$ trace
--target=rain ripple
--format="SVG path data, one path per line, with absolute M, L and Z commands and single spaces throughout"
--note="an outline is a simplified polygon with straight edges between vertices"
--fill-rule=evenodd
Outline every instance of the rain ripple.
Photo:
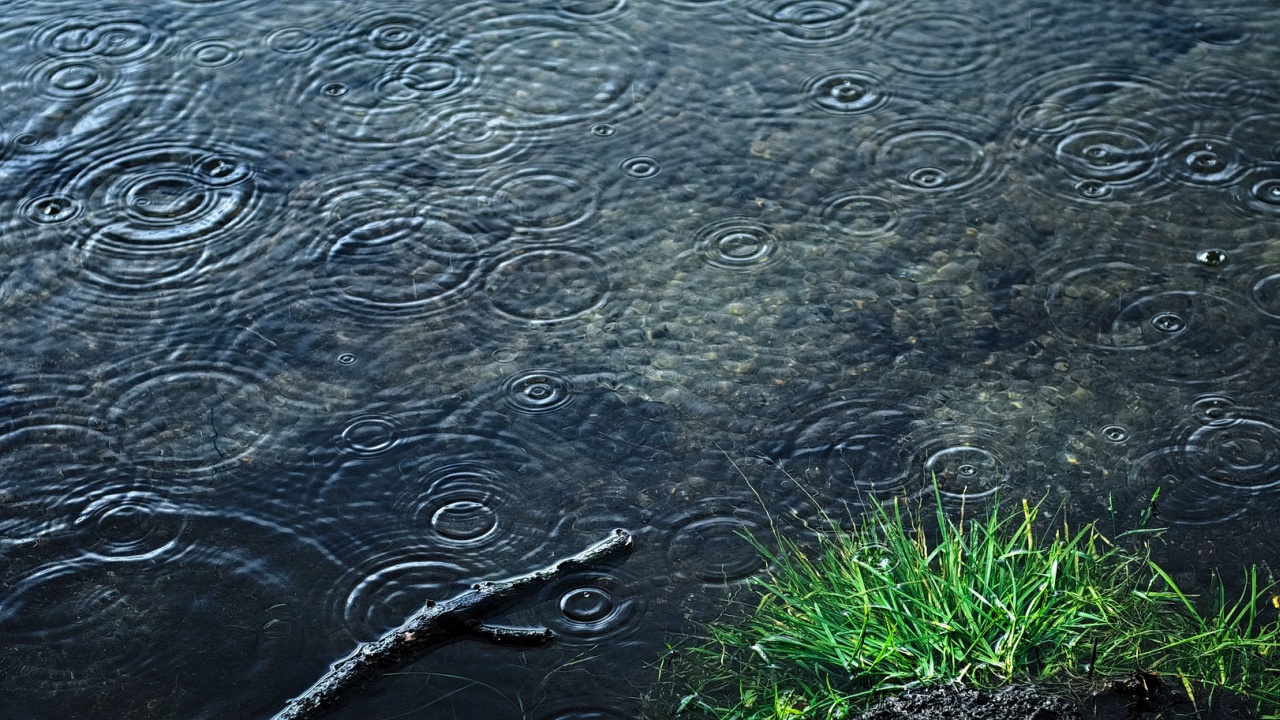
M 1150 507 L 1155 521 L 1174 525 L 1213 525 L 1226 522 L 1241 515 L 1253 503 L 1251 494 L 1215 481 L 1195 469 L 1199 467 L 1213 467 L 1219 463 L 1213 454 L 1205 455 L 1195 447 L 1175 447 L 1160 450 L 1144 456 L 1135 461 L 1129 473 L 1129 485 L 1118 493 L 1116 507 L 1130 508 L 1130 522 L 1137 522 L 1138 510 Z
M 226 67 L 239 62 L 242 58 L 244 50 L 237 42 L 229 38 L 205 38 L 188 44 L 182 51 L 182 57 L 193 66 L 212 69 Z
M 264 233 L 273 213 L 271 187 L 257 166 L 255 152 L 219 143 L 153 142 L 112 149 L 87 159 L 71 161 L 75 169 L 68 180 L 37 185 L 19 207 L 19 213 L 42 232 L 68 236 L 84 278 L 93 283 L 103 301 L 138 303 L 143 296 L 161 300 L 169 290 L 198 291 L 211 271 L 226 271 L 249 262 L 261 251 L 261 246 L 245 238 Z
M 568 379 L 552 371 L 534 370 L 510 378 L 504 385 L 504 398 L 508 406 L 519 413 L 529 415 L 539 415 L 559 410 L 566 407 L 576 399 L 574 388 Z
M 50 100 L 82 100 L 105 94 L 119 86 L 121 78 L 117 70 L 100 61 L 76 60 L 54 58 L 35 62 L 19 73 L 26 78 L 26 85 Z
M 129 19 L 108 20 L 97 22 L 73 19 L 51 21 L 32 34 L 32 44 L 38 52 L 71 57 L 94 57 L 116 62 L 129 62 L 149 57 L 161 51 L 165 40 L 164 35 L 144 23 Z
M 424 481 L 427 485 L 426 492 L 409 500 L 415 520 L 420 527 L 429 528 L 437 541 L 446 546 L 460 548 L 500 548 L 513 541 L 523 525 L 518 499 L 508 481 L 482 465 L 448 465 L 433 471 Z
M 329 597 L 355 638 L 369 640 L 401 622 L 427 598 L 443 598 L 460 591 L 478 579 L 505 574 L 540 551 L 561 521 L 568 498 L 548 484 L 550 478 L 536 458 L 498 438 L 442 434 L 403 446 L 385 458 L 347 462 L 323 482 L 317 507 L 329 515 L 323 522 L 336 522 L 348 540 L 339 554 L 347 559 L 348 572 Z M 469 560 L 462 564 L 459 553 L 464 553 Z
M 1056 193 L 1074 201 L 1093 202 L 1134 202 L 1154 199 L 1162 194 L 1161 180 L 1157 172 L 1157 144 L 1163 133 L 1156 126 L 1139 121 L 1104 117 L 1081 118 L 1072 123 L 1068 131 L 1054 138 L 1053 155 L 1066 178 L 1047 177 Z M 1043 154 L 1047 148 L 1039 143 L 1036 150 Z
M 101 430 L 63 418 L 47 418 L 42 421 L 27 420 L 25 426 L 5 428 L 0 438 L 0 506 L 5 509 L 0 521 L 0 547 L 11 544 L 32 545 L 43 538 L 68 534 L 85 504 L 76 502 L 73 487 L 82 487 L 89 491 L 96 486 L 122 486 L 117 473 L 108 471 L 117 461 L 118 455 L 110 449 L 110 438 Z
M 478 579 L 474 572 L 456 562 L 456 557 L 413 546 L 403 546 L 378 555 L 362 558 L 336 585 L 330 596 L 330 605 L 334 606 L 333 614 L 343 619 L 351 636 L 358 641 L 372 641 L 387 631 L 399 625 L 428 599 L 442 600 L 463 590 Z
M 69 502 L 83 507 L 72 523 L 86 556 L 97 560 L 117 562 L 153 560 L 181 555 L 193 540 L 187 531 L 188 523 L 186 515 L 191 510 L 175 502 L 162 490 L 149 487 L 152 483 L 125 483 L 115 486 L 97 482 L 91 491 L 79 490 Z
M 808 44 L 832 44 L 846 41 L 850 38 L 866 33 L 874 15 L 880 8 L 879 4 L 862 0 L 752 0 L 746 5 L 753 18 L 791 40 Z
M 485 280 L 485 291 L 490 303 L 499 314 L 517 321 L 539 325 L 563 322 L 588 315 L 603 308 L 610 298 L 611 279 L 607 266 L 597 257 L 571 248 L 544 247 L 532 250 L 522 249 L 514 251 L 499 259 Z
M 322 112 L 324 138 L 363 147 L 392 148 L 430 140 L 440 118 L 475 83 L 479 59 L 463 44 L 453 44 L 430 17 L 410 9 L 390 9 L 358 17 L 343 31 L 315 51 L 301 87 L 296 92 L 300 101 Z M 273 48 L 286 55 L 308 53 L 321 43 L 302 29 L 280 27 L 269 38 Z
M 1280 320 L 1280 266 L 1271 265 L 1257 269 L 1263 274 L 1253 284 L 1251 290 L 1251 297 L 1256 308 L 1267 317 L 1276 320 Z
M 1016 128 L 1033 136 L 1066 132 L 1078 121 L 1099 116 L 1122 117 L 1158 123 L 1155 119 L 1163 111 L 1176 106 L 1177 92 L 1163 83 L 1135 73 L 1132 69 L 1087 64 L 1056 69 L 1034 78 L 1015 93 L 1010 107 L 1016 112 Z
M 105 93 L 96 93 L 99 82 L 125 78 L 113 67 L 91 59 L 66 61 L 72 63 L 88 63 L 86 72 L 76 71 L 64 77 L 72 83 L 61 90 L 40 85 L 40 78 L 57 79 L 52 75 L 39 75 L 45 69 L 58 66 L 41 61 L 29 66 L 37 75 L 2 83 L 0 88 L 17 103 L 12 112 L 13 137 L 9 148 L 12 161 L 0 167 L 15 187 L 29 187 L 33 178 L 65 177 L 67 167 L 98 158 L 112 148 L 126 148 L 151 138 L 175 138 L 179 146 L 187 145 L 205 132 L 192 133 L 191 127 L 210 127 L 209 118 L 199 116 L 208 99 L 208 88 L 201 85 L 198 78 L 172 77 L 160 83 L 137 77 L 130 77 Z M 74 96 L 50 104 L 48 97 L 67 91 Z M 24 100 L 32 104 L 24 108 L 20 103 Z
M 1257 347 L 1241 324 L 1251 315 L 1230 299 L 1200 291 L 1178 287 L 1167 274 L 1117 258 L 1094 258 L 1052 272 L 1046 303 L 1050 318 L 1059 332 L 1094 349 L 1120 353 L 1149 377 L 1184 383 L 1200 383 L 1238 376 L 1262 361 L 1265 352 Z
M 939 118 L 905 120 L 883 128 L 862 144 L 859 149 L 869 167 L 882 179 L 901 192 L 918 196 L 934 196 L 965 200 L 990 199 L 1003 174 L 1000 163 L 988 152 L 985 140 L 974 132 L 983 129 L 984 123 L 974 118 Z
M 1191 403 L 1192 418 L 1197 422 L 1203 425 L 1210 425 L 1230 421 L 1238 411 L 1235 400 L 1226 395 L 1212 393 L 1199 396 Z
M 348 420 L 340 434 L 337 442 L 342 452 L 355 456 L 371 457 L 391 452 L 403 439 L 402 420 L 394 414 L 374 412 L 364 412 Z M 339 358 L 340 363 L 348 357 L 354 358 L 354 355 L 344 355 Z
M 1190 467 L 1198 474 L 1219 485 L 1246 493 L 1271 491 L 1280 486 L 1280 427 L 1268 418 L 1237 410 L 1229 417 L 1206 424 L 1192 431 L 1185 441 Z
M 6 648 L 6 662 L 25 668 L 23 682 L 9 687 L 0 700 L 0 713 L 7 717 L 39 717 L 34 709 L 56 695 L 61 711 L 77 717 L 95 715 L 106 702 L 119 717 L 232 717 L 248 706 L 278 701 L 276 689 L 253 681 L 267 673 L 291 685 L 307 683 L 310 669 L 292 667 L 301 647 L 317 653 L 314 622 L 299 622 L 299 608 L 310 602 L 311 582 L 281 569 L 282 554 L 288 552 L 290 568 L 307 567 L 312 573 L 331 566 L 326 557 L 291 533 L 256 523 L 212 519 L 213 525 L 194 530 L 189 535 L 213 539 L 233 528 L 237 542 L 263 543 L 256 551 L 208 542 L 187 543 L 166 561 L 126 562 L 116 555 L 71 557 L 22 570 L 16 563 L 0 600 L 0 640 Z M 241 688 L 233 698 L 226 695 L 227 681 Z M 213 680 L 206 671 L 212 661 L 221 669 Z M 111 527 L 103 542 L 121 538 Z M 94 548 L 113 550 L 118 546 L 98 544 Z M 85 657 L 95 658 L 91 668 L 86 668 Z M 170 692 L 175 681 L 184 692 Z
M 1221 138 L 1198 136 L 1183 139 L 1165 152 L 1168 159 L 1165 168 L 1173 180 L 1187 185 L 1203 187 L 1218 187 L 1232 184 L 1246 168 L 1243 154 L 1227 140 Z
M 513 162 L 524 156 L 534 143 L 534 136 L 529 132 L 511 127 L 488 113 L 470 108 L 441 113 L 429 150 L 431 157 L 442 165 L 463 171 L 470 170 L 480 171 L 504 162 Z
M 907 73 L 937 78 L 955 76 L 977 71 L 992 61 L 1001 47 L 1000 40 L 994 33 L 992 24 L 978 17 L 955 12 L 908 12 L 894 17 L 893 21 L 882 33 L 881 40 L 888 45 L 887 60 L 894 68 Z
M 668 560 L 679 575 L 713 586 L 732 584 L 750 577 L 765 567 L 762 557 L 746 536 L 748 534 L 765 543 L 769 521 L 757 508 L 758 502 L 753 496 L 708 498 L 692 503 L 654 521 L 654 525 L 664 531 Z
M 1272 110 L 1249 116 L 1237 121 L 1227 137 L 1232 144 L 1245 150 L 1247 154 L 1258 162 L 1267 163 L 1280 161 L 1280 111 Z
M 657 175 L 661 172 L 661 163 L 656 159 L 652 157 L 640 155 L 641 156 L 633 156 L 625 159 L 619 164 L 619 168 L 627 175 L 639 179 L 645 179 L 653 177 Z
M 537 714 L 533 716 L 534 720 L 629 720 L 638 714 L 626 705 L 624 699 L 635 693 L 627 687 L 605 687 L 598 677 L 592 676 L 590 683 L 591 691 L 584 687 L 587 683 L 580 683 L 574 688 L 575 694 L 568 697 L 559 697 L 546 708 L 539 707 Z
M 1272 219 L 1280 216 L 1280 163 L 1274 162 L 1258 166 L 1244 175 L 1234 191 L 1235 207 L 1248 216 Z
M 596 216 L 598 200 L 595 183 L 579 177 L 579 173 L 567 167 L 542 165 L 513 171 L 506 169 L 481 183 L 498 209 L 509 221 L 514 228 L 534 236 L 552 234 L 558 239 L 562 239 L 565 232 L 587 222 Z
M 642 589 L 646 585 L 653 588 L 653 583 L 641 583 L 616 571 L 612 572 L 587 571 L 570 574 L 549 586 L 538 595 L 546 602 L 542 606 L 552 608 L 552 613 L 541 613 L 541 622 L 557 635 L 557 644 L 564 644 L 570 647 L 594 647 L 606 642 L 613 646 L 643 631 L 641 622 L 648 607 Z
M 262 41 L 273 51 L 286 55 L 293 55 L 304 54 L 313 50 L 319 45 L 319 39 L 307 28 L 296 26 L 284 26 L 274 28 L 266 32 Z
M 873 503 L 894 497 L 922 495 L 930 502 L 935 489 L 944 502 L 971 503 L 993 497 L 1012 478 L 1011 462 L 1000 449 L 1009 446 L 1010 438 L 988 426 L 926 423 L 922 409 L 907 407 L 888 409 L 867 400 L 840 400 L 815 407 L 794 423 L 776 429 L 782 439 L 777 450 L 768 453 L 772 466 L 764 493 L 784 510 L 783 519 L 820 532 L 832 525 L 848 526 L 858 520 Z
M 886 235 L 895 230 L 899 223 L 900 213 L 898 206 L 891 201 L 878 196 L 862 194 L 856 190 L 837 194 L 821 202 L 823 220 L 840 232 L 858 237 L 873 237 Z
M 200 8 L 216 8 L 220 9 L 235 8 L 242 6 L 247 9 L 257 4 L 257 0 L 172 0 L 181 5 L 188 5 Z
M 1166 115 L 1178 106 L 1176 91 L 1165 84 L 1124 69 L 1089 64 L 1057 69 L 1031 80 L 1015 93 L 1012 106 L 1016 113 L 1014 143 L 1030 150 L 1023 154 L 1031 189 L 1082 203 L 1137 204 L 1161 199 L 1172 191 L 1166 174 L 1168 147 L 1175 140 Z
M 695 233 L 695 248 L 710 265 L 727 270 L 746 271 L 756 270 L 768 264 L 778 249 L 778 241 L 769 226 L 746 217 L 736 217 L 722 220 L 704 226 Z
M 849 409 L 864 420 L 861 428 L 849 428 L 825 441 L 799 439 L 800 446 L 778 461 L 770 482 L 785 519 L 801 526 L 820 529 L 833 524 L 847 526 L 856 521 L 875 500 L 884 500 L 912 489 L 908 465 L 902 456 L 901 442 L 911 422 L 910 417 L 901 413 L 870 411 L 860 405 Z M 830 411 L 839 414 L 846 411 L 834 406 Z
M 367 567 L 366 555 L 375 548 L 410 540 L 424 552 L 456 559 L 462 550 L 480 564 L 473 569 L 478 576 L 499 574 L 509 564 L 537 550 L 548 540 L 566 508 L 566 497 L 537 456 L 498 437 L 439 433 L 403 442 L 378 456 L 347 460 L 323 479 L 317 494 L 317 511 L 345 526 L 356 549 L 345 553 L 358 566 Z
M 595 21 L 612 20 L 627 10 L 628 0 L 559 0 L 556 4 L 556 10 L 562 15 L 570 19 Z
M 110 384 L 112 400 L 106 416 L 110 431 L 121 452 L 140 465 L 185 475 L 202 475 L 229 468 L 244 462 L 270 438 L 274 412 L 263 379 L 249 370 L 221 363 L 191 361 L 182 363 L 167 363 L 119 378 Z
M 832 70 L 812 77 L 804 83 L 804 92 L 811 104 L 827 112 L 837 115 L 857 115 L 874 111 L 885 106 L 892 98 L 892 92 L 886 88 L 883 79 L 871 73 L 857 70 Z
M 970 502 L 974 500 L 993 497 L 1010 480 L 1009 461 L 990 448 L 1008 447 L 1008 438 L 1005 442 L 993 441 L 971 431 L 960 436 L 934 440 L 922 451 L 924 472 L 940 495 L 951 500 Z
M 1180 84 L 1180 97 L 1210 110 L 1219 109 L 1233 111 L 1238 108 L 1259 107 L 1260 101 L 1275 103 L 1274 79 L 1252 77 L 1230 69 L 1209 67 L 1197 70 L 1187 75 Z
M 404 176 L 391 173 L 330 177 L 308 184 L 300 196 L 314 192 L 308 207 L 326 221 L 326 226 L 312 244 L 311 255 L 322 262 L 325 274 L 337 292 L 338 307 L 362 315 L 392 318 L 430 314 L 460 300 L 478 285 L 484 255 L 492 244 L 509 232 L 505 224 L 482 212 L 468 216 L 447 193 L 433 193 L 430 188 L 436 171 L 428 165 Z
M 395 57 L 430 47 L 440 41 L 439 32 L 429 15 L 401 6 L 393 6 L 365 14 L 353 20 L 343 32 L 343 36 L 363 43 L 362 49 L 369 54 Z
M 477 94 L 481 105 L 490 110 L 498 122 L 522 129 L 546 129 L 619 118 L 636 108 L 636 100 L 652 91 L 652 68 L 632 37 L 611 29 L 526 24 L 520 27 L 482 31 L 472 38 L 482 50 L 485 72 L 478 82 Z

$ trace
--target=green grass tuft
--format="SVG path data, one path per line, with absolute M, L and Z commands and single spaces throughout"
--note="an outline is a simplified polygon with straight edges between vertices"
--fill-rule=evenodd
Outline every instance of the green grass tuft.
M 1064 690 L 1086 692 L 1110 676 L 1154 672 L 1194 697 L 1224 690 L 1250 697 L 1266 710 L 1280 708 L 1280 673 L 1275 668 L 1280 629 L 1274 619 L 1264 622 L 1265 605 L 1275 601 L 1276 584 L 1250 570 L 1242 594 L 1232 601 L 1218 588 L 1209 603 L 1185 594 L 1145 551 L 1125 550 L 1104 538 L 1092 524 L 1073 530 L 1064 524 L 1045 534 L 1036 530 L 1040 507 L 1023 502 L 1021 511 L 1002 517 L 995 509 L 977 518 L 953 522 L 939 505 L 931 514 L 901 504 L 877 505 L 850 531 L 833 527 L 812 555 L 781 536 L 775 552 L 758 545 L 771 569 L 752 584 L 759 598 L 745 621 L 713 625 L 711 642 L 696 649 L 699 682 L 680 702 L 681 712 L 732 720 L 842 718 L 859 711 L 881 694 L 920 686 L 958 683 L 989 689 L 1017 681 L 1047 683 Z

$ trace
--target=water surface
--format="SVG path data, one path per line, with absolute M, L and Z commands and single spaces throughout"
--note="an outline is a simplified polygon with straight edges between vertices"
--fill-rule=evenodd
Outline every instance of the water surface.
M 0 348 L 0 717 L 266 719 L 355 645 L 396 625 L 420 604 L 478 580 L 525 572 L 626 526 L 639 544 L 625 563 L 572 575 L 498 619 L 555 630 L 553 646 L 516 650 L 463 639 L 375 684 L 333 717 L 633 718 L 666 645 L 715 616 L 762 564 L 741 533 L 805 535 L 825 510 L 853 518 L 871 497 L 940 495 L 951 505 L 1039 496 L 1122 531 L 1137 522 L 1158 490 L 1152 523 L 1169 529 L 1155 554 L 1192 588 L 1279 557 L 1280 429 L 1275 348 L 1280 330 L 1280 79 L 1274 2 L 858 2 L 854 0 L 490 0 L 428 3 L 219 0 L 90 3 L 28 0 L 0 10 Z

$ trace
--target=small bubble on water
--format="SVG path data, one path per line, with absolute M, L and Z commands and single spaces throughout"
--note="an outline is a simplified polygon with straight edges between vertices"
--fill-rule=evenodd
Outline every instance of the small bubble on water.
M 538 372 L 532 372 L 513 379 L 508 386 L 510 403 L 519 411 L 534 414 L 556 410 L 568 404 L 573 398 L 572 388 L 566 380 L 554 374 Z
M 432 516 L 431 523 L 433 529 L 444 538 L 458 542 L 471 542 L 482 539 L 494 531 L 498 524 L 496 512 L 485 503 L 469 500 L 457 500 L 445 504 Z
M 1168 168 L 1178 180 L 1195 185 L 1220 186 L 1233 182 L 1236 176 L 1245 166 L 1243 154 L 1226 140 L 1202 137 L 1189 139 L 1173 149 Z
M 50 81 L 55 88 L 67 93 L 86 93 L 95 89 L 103 83 L 104 79 L 97 69 L 91 66 L 82 64 L 72 64 L 59 69 L 51 75 Z
M 1274 179 L 1267 179 L 1259 182 L 1254 185 L 1251 190 L 1253 197 L 1260 202 L 1267 205 L 1280 206 L 1280 180 Z
M 1193 402 L 1192 407 L 1193 414 L 1199 421 L 1210 424 L 1218 423 L 1230 418 L 1234 402 L 1228 397 L 1217 395 L 1210 395 L 1199 398 Z
M 1219 249 L 1207 249 L 1199 252 L 1196 256 L 1197 263 L 1206 267 L 1218 267 L 1224 264 L 1227 260 L 1227 253 Z
M 1102 435 L 1108 441 L 1114 443 L 1124 443 L 1130 436 L 1129 431 L 1121 425 L 1109 425 L 1101 429 Z
M 224 178 L 229 176 L 235 172 L 236 168 L 235 164 L 219 158 L 215 158 L 209 160 L 202 164 L 201 168 L 203 172 L 212 177 L 217 178 Z
M 43 224 L 64 222 L 78 215 L 78 208 L 75 202 L 69 198 L 62 196 L 48 196 L 34 200 L 26 205 L 25 214 L 32 221 Z
M 889 96 L 883 89 L 881 81 L 875 76 L 863 73 L 839 71 L 818 76 L 807 81 L 804 90 L 811 103 L 826 111 L 838 114 L 858 114 L 877 109 L 888 101 Z
M 606 137 L 616 135 L 617 129 L 615 125 L 608 123 L 598 123 L 591 126 L 590 130 L 592 134 L 601 137 Z
M 351 365 L 355 363 L 357 359 L 356 355 L 352 353 L 343 353 L 337 356 L 338 363 L 342 365 Z
M 226 41 L 219 39 L 210 39 L 195 42 L 188 50 L 189 56 L 195 65 L 210 68 L 222 67 L 234 63 L 240 59 L 240 53 L 233 45 Z
M 613 609 L 613 600 L 608 592 L 600 588 L 581 588 L 570 591 L 562 597 L 560 603 L 561 610 L 569 620 L 580 623 L 588 623 L 597 622 L 606 618 Z
M 661 165 L 656 159 L 646 156 L 636 156 L 623 161 L 620 166 L 624 173 L 632 177 L 643 179 L 656 176 L 661 170 Z
M 1084 157 L 1096 162 L 1104 163 L 1108 161 L 1115 162 L 1118 158 L 1114 148 L 1108 145 L 1102 144 L 1097 144 L 1085 148 L 1083 152 Z
M 272 50 L 284 54 L 296 54 L 303 53 L 313 48 L 319 42 L 305 29 L 293 27 L 280 27 L 267 34 L 267 44 Z
M 1075 188 L 1078 194 L 1084 198 L 1093 200 L 1105 198 L 1110 196 L 1112 192 L 1111 187 L 1105 183 L 1094 180 L 1085 180 L 1076 184 Z
M 907 179 L 910 184 L 923 189 L 935 189 L 944 186 L 949 179 L 947 173 L 942 169 L 931 167 L 923 167 L 913 170 L 908 174 Z
M 1223 168 L 1225 164 L 1220 156 L 1210 148 L 1201 151 L 1190 153 L 1187 157 L 1186 163 L 1193 171 L 1201 173 L 1213 172 Z
M 320 89 L 321 94 L 330 97 L 340 97 L 346 95 L 349 91 L 349 87 L 342 83 L 332 82 L 323 85 Z
M 698 247 L 712 265 L 729 269 L 746 270 L 766 264 L 777 249 L 778 244 L 769 227 L 745 218 L 731 218 L 707 226 L 699 231 Z
M 853 103 L 866 95 L 866 89 L 860 86 L 850 83 L 842 83 L 830 89 L 830 96 L 837 101 L 843 103 Z
M 1182 317 L 1174 313 L 1168 312 L 1158 314 L 1152 318 L 1151 323 L 1154 328 L 1160 332 L 1172 334 L 1180 332 L 1186 328 L 1186 322 Z
M 764 253 L 766 247 L 757 235 L 745 232 L 728 234 L 718 239 L 716 248 L 723 259 L 731 262 L 748 263 L 754 261 Z
M 389 450 L 398 443 L 398 429 L 393 417 L 374 414 L 356 417 L 341 433 L 341 443 L 346 450 L 361 456 L 373 456 Z
M 551 387 L 545 384 L 534 384 L 526 387 L 524 391 L 526 397 L 535 401 L 542 401 L 552 396 L 554 393 Z
M 417 43 L 420 38 L 418 31 L 412 27 L 396 23 L 391 23 L 374 29 L 370 38 L 373 45 L 381 50 L 396 51 L 407 49 Z

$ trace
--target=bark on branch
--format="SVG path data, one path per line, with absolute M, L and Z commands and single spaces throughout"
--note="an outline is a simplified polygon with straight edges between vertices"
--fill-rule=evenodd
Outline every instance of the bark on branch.
M 483 622 L 487 616 L 525 597 L 565 574 L 601 563 L 629 550 L 633 544 L 632 534 L 619 528 L 609 536 L 580 552 L 534 572 L 502 580 L 482 582 L 444 601 L 429 601 L 398 627 L 374 641 L 361 644 L 350 655 L 334 664 L 329 672 L 304 693 L 293 699 L 271 720 L 312 720 L 339 704 L 346 695 L 364 685 L 389 669 L 407 662 L 431 646 L 468 634 L 503 643 L 544 643 L 554 636 L 547 628 L 530 629 L 495 626 Z

